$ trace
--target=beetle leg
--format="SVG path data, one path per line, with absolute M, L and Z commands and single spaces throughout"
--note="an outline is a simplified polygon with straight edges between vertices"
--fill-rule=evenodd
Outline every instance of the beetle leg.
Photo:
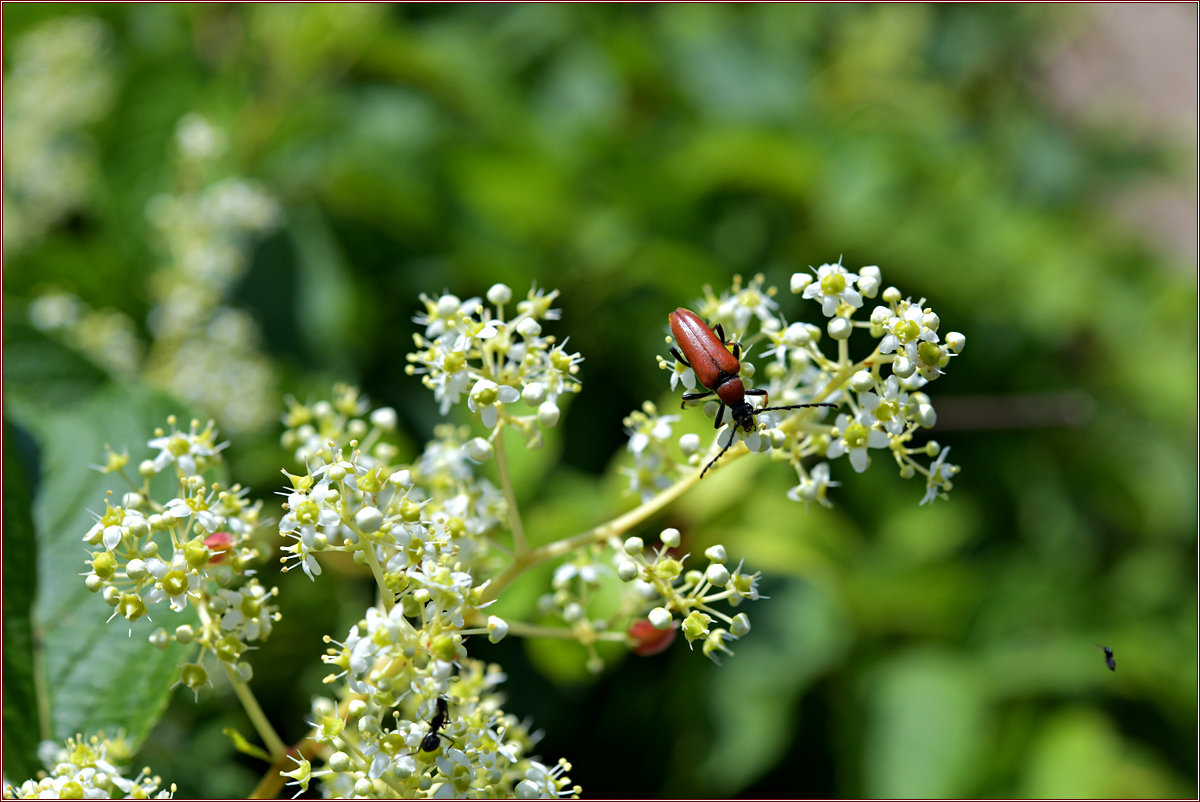
M 715 424 L 714 428 L 718 429 L 722 426 L 723 417 L 726 406 L 724 403 L 721 403 L 719 407 L 718 411 L 716 415 Z
M 715 391 L 709 391 L 701 393 L 687 393 L 682 396 L 683 401 L 686 402 L 701 399 L 713 395 Z
M 740 361 L 741 355 L 741 348 L 740 343 L 732 343 L 733 351 L 733 355 L 735 359 Z
M 768 391 L 764 389 L 750 389 L 744 391 L 746 395 L 760 396 L 764 396 L 763 408 L 769 403 L 769 398 Z
M 683 356 L 679 352 L 676 347 L 671 347 L 670 351 L 675 358 L 681 363 L 690 368 L 692 367 Z

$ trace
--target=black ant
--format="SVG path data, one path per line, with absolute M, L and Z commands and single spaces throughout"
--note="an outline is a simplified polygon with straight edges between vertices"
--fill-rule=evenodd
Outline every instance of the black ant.
M 436 713 L 429 722 L 430 730 L 420 743 L 419 750 L 425 752 L 434 752 L 440 745 L 440 739 L 450 737 L 439 732 L 446 726 L 448 714 L 448 698 L 440 695 L 436 701 Z
M 1111 671 L 1115 672 L 1116 664 L 1112 648 L 1094 643 L 1097 649 L 1101 650 L 1105 656 L 1105 664 Z

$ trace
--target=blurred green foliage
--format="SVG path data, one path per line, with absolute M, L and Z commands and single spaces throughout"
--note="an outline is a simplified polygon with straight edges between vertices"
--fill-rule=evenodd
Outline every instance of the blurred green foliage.
M 359 5 L 6 5 L 3 51 L 49 17 L 89 14 L 107 23 L 118 83 L 111 111 L 86 130 L 98 165 L 89 201 L 4 265 L 6 415 L 37 444 L 23 450 L 28 489 L 5 480 L 6 614 L 18 507 L 32 492 L 43 616 L 67 593 L 81 616 L 107 612 L 52 566 L 79 558 L 83 508 L 102 504 L 102 485 L 85 477 L 105 441 L 138 452 L 164 414 L 135 423 L 136 412 L 167 406 L 103 373 L 24 323 L 26 303 L 50 285 L 145 321 L 148 275 L 162 259 L 143 210 L 176 180 L 168 144 L 182 115 L 198 111 L 230 134 L 222 172 L 258 179 L 286 210 L 285 227 L 262 241 L 229 303 L 255 315 L 284 392 L 316 399 L 336 380 L 357 381 L 376 402 L 397 407 L 413 455 L 439 419 L 430 395 L 403 371 L 419 291 L 478 295 L 496 282 L 561 288 L 562 335 L 584 355 L 584 392 L 572 400 L 559 440 L 515 467 L 527 529 L 536 543 L 576 531 L 620 511 L 621 418 L 647 398 L 673 404 L 653 357 L 662 352 L 666 313 L 740 273 L 763 271 L 785 289 L 790 272 L 827 261 L 881 265 L 885 283 L 929 300 L 947 328 L 965 332 L 968 349 L 930 390 L 944 424 L 933 433 L 963 468 L 949 502 L 917 508 L 922 491 L 880 461 L 863 476 L 835 464 L 835 509 L 805 511 L 783 497 L 789 478 L 764 460 L 744 460 L 713 476 L 658 523 L 680 527 L 693 554 L 718 541 L 769 576 L 752 631 L 720 669 L 678 643 L 661 657 L 618 659 L 596 680 L 563 644 L 469 644 L 507 669 L 508 708 L 547 730 L 541 753 L 571 759 L 587 796 L 1187 796 L 1196 794 L 1196 283 L 1194 271 L 1112 224 L 1104 201 L 1141 181 L 1189 169 L 1185 154 L 1064 123 L 1037 91 L 1038 53 L 1078 8 L 983 5 L 363 6 Z M 263 582 L 280 584 L 284 619 L 254 660 L 254 688 L 285 739 L 301 738 L 309 697 L 321 690 L 320 635 L 344 633 L 370 601 L 370 583 L 351 566 L 332 566 L 317 584 L 267 565 Z M 252 732 L 225 688 L 194 700 L 180 691 L 138 758 L 189 796 L 245 795 L 263 766 L 235 755 L 222 727 Z M 268 499 L 288 461 L 272 430 L 242 436 L 228 449 L 230 475 Z M 60 688 L 49 688 L 60 738 L 87 721 Z M 537 576 L 504 599 L 514 610 L 536 603 Z M 1118 670 L 1110 674 L 1091 640 L 1114 647 Z M 5 619 L 6 660 L 20 635 Z M 127 640 L 116 622 L 103 635 Z

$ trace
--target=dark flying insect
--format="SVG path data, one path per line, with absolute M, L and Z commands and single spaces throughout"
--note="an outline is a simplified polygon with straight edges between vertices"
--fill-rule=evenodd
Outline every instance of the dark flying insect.
M 1115 672 L 1116 664 L 1112 649 L 1106 646 L 1094 643 L 1097 649 L 1101 650 L 1105 656 L 1105 663 L 1109 670 Z
M 717 324 L 714 332 L 699 316 L 687 309 L 679 308 L 668 316 L 671 330 L 683 353 L 674 347 L 669 350 L 680 363 L 693 369 L 699 382 L 708 391 L 683 395 L 684 404 L 716 394 L 720 403 L 715 422 L 715 428 L 721 428 L 726 405 L 730 408 L 733 421 L 729 440 L 721 451 L 702 471 L 701 477 L 732 446 L 738 426 L 748 433 L 754 430 L 754 417 L 762 412 L 817 407 L 837 408 L 833 403 L 817 403 L 754 409 L 745 396 L 767 396 L 766 389 L 745 389 L 740 377 L 740 344 L 727 342 L 721 325 Z M 726 346 L 731 344 L 733 348 L 732 354 Z

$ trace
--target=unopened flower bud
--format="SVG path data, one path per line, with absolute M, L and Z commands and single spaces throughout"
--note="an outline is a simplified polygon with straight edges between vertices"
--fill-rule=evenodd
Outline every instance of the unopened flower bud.
M 874 385 L 874 380 L 872 374 L 868 371 L 864 370 L 860 370 L 852 376 L 849 383 L 852 390 L 861 393 L 873 389 Z
M 844 340 L 849 338 L 854 327 L 848 319 L 840 317 L 834 317 L 829 322 L 827 328 L 829 335 L 836 340 Z
M 389 482 L 406 490 L 413 486 L 413 479 L 410 470 L 401 470 L 394 473 L 389 477 Z
M 449 316 L 457 312 L 461 305 L 460 299 L 452 294 L 447 294 L 440 297 L 437 302 L 436 307 L 438 315 L 444 317 Z
M 623 547 L 626 552 L 631 555 L 637 555 L 644 549 L 644 541 L 639 537 L 634 536 L 626 539 L 624 542 Z
M 680 545 L 681 539 L 679 530 L 675 528 L 668 528 L 661 531 L 660 538 L 664 545 L 669 548 L 675 548 Z
M 182 644 L 190 644 L 194 639 L 195 634 L 193 628 L 189 625 L 180 625 L 175 632 L 175 637 L 178 642 Z
M 877 294 L 879 289 L 880 283 L 878 279 L 869 275 L 860 275 L 857 285 L 859 291 L 862 296 L 866 298 L 874 298 Z
M 730 628 L 731 633 L 735 636 L 741 637 L 748 633 L 751 628 L 748 616 L 744 613 L 739 613 L 733 619 Z
M 679 442 L 679 446 L 685 457 L 689 457 L 698 452 L 701 445 L 701 440 L 698 434 L 693 433 L 689 433 L 680 437 Z
M 813 276 L 810 273 L 798 272 L 793 274 L 790 280 L 790 289 L 793 294 L 801 294 L 813 280 Z
M 902 357 L 897 358 L 892 364 L 892 372 L 898 377 L 903 379 L 912 376 L 915 371 L 915 365 L 906 357 Z
M 717 587 L 723 587 L 729 582 L 730 576 L 728 569 L 722 563 L 712 563 L 705 572 L 705 578 L 713 585 Z
M 546 401 L 539 406 L 537 415 L 540 423 L 547 428 L 552 428 L 557 425 L 560 417 L 560 411 L 557 405 L 551 401 Z
M 396 429 L 398 420 L 396 411 L 390 407 L 383 407 L 373 411 L 370 416 L 370 421 L 372 425 L 387 431 L 393 431 Z
M 617 572 L 620 579 L 625 582 L 629 582 L 635 579 L 639 576 L 639 569 L 636 563 L 626 559 L 619 564 Z
M 342 751 L 338 751 L 331 755 L 328 762 L 329 768 L 333 771 L 340 774 L 350 771 L 353 765 L 348 754 Z
M 727 558 L 726 550 L 723 545 L 717 544 L 707 549 L 704 553 L 706 558 L 712 562 L 717 563 L 724 562 Z
M 148 575 L 145 561 L 136 558 L 127 562 L 126 569 L 126 574 L 129 579 L 136 581 L 143 579 Z
M 468 453 L 471 459 L 480 463 L 490 461 L 494 454 L 494 449 L 491 443 L 487 440 L 481 437 L 477 437 L 468 442 Z
M 663 607 L 656 607 L 649 612 L 648 619 L 655 629 L 660 630 L 664 630 L 671 626 L 672 616 L 670 611 Z
M 378 531 L 383 523 L 383 516 L 380 510 L 373 506 L 365 506 L 356 513 L 354 517 L 355 525 L 365 533 L 372 533 Z
M 883 300 L 890 304 L 898 303 L 902 297 L 900 290 L 892 285 L 883 291 Z
M 538 336 L 541 332 L 541 326 L 537 321 L 532 318 L 525 318 L 517 325 L 517 331 L 522 337 L 529 338 Z
M 489 302 L 494 305 L 499 306 L 509 302 L 512 297 L 512 291 L 508 286 L 502 283 L 496 283 L 487 292 L 486 296 Z
M 535 407 L 541 404 L 545 399 L 547 392 L 547 388 L 543 383 L 537 382 L 533 382 L 525 387 L 522 391 L 521 396 L 523 401 L 531 407 Z
M 497 616 L 492 615 L 488 619 L 488 640 L 492 643 L 497 643 L 503 639 L 507 634 L 509 627 L 505 621 Z
M 959 354 L 965 346 L 965 335 L 958 332 L 950 332 L 946 337 L 946 344 L 952 353 Z
M 159 627 L 152 632 L 148 639 L 151 644 L 160 650 L 165 649 L 169 642 L 168 636 L 165 628 Z
M 931 428 L 936 424 L 937 418 L 936 412 L 932 405 L 928 404 L 919 404 L 917 412 L 917 419 L 921 426 L 925 428 Z

